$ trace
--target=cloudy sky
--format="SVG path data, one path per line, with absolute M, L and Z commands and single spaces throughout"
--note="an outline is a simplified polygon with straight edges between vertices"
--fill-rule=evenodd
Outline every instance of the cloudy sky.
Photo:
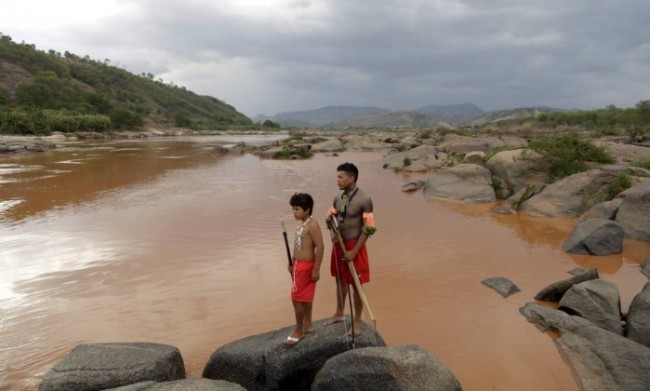
M 533 106 L 588 109 L 609 106 L 630 107 L 640 100 L 650 98 L 650 0 L 483 0 L 107 0 L 22 0 L 2 3 L 0 31 L 18 42 L 34 43 L 39 50 L 67 51 L 99 60 L 109 59 L 111 63 L 137 74 L 148 73 L 201 94 L 212 95 L 232 105 L 249 116 L 319 108 L 328 105 L 376 106 L 391 109 L 409 109 L 432 104 L 473 103 L 486 110 Z

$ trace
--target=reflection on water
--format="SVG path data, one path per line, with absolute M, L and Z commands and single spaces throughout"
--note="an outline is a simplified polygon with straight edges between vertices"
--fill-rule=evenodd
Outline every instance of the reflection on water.
M 526 322 L 517 310 L 549 282 L 568 277 L 567 271 L 575 267 L 597 267 L 603 277 L 620 285 L 624 312 L 645 281 L 638 264 L 650 250 L 648 243 L 626 241 L 624 254 L 602 258 L 568 256 L 559 246 L 575 224 L 572 219 L 545 219 L 491 214 L 491 205 L 464 205 L 427 201 L 419 194 L 403 194 L 399 187 L 409 179 L 381 169 L 379 153 L 344 153 L 337 157 L 318 155 L 307 161 L 266 161 L 250 155 L 224 156 L 210 154 L 211 138 L 80 144 L 45 153 L 0 157 L 0 169 L 39 168 L 0 174 L 11 181 L 0 184 L 0 253 L 0 389 L 35 389 L 46 371 L 80 342 L 151 341 L 179 346 L 190 377 L 198 377 L 213 350 L 236 339 L 289 325 L 293 318 L 279 219 L 294 225 L 288 201 L 295 191 L 307 191 L 315 197 L 315 219 L 323 223 L 325 211 L 337 191 L 334 169 L 343 161 L 354 161 L 361 169 L 359 184 L 373 197 L 379 231 L 369 242 L 372 272 L 367 291 L 381 333 L 389 344 L 420 344 L 436 355 L 456 374 L 466 390 L 576 390 L 577 386 L 551 339 Z M 334 286 L 326 277 L 319 284 L 314 305 L 315 318 L 328 317 L 334 309 Z M 504 300 L 479 282 L 494 275 L 511 278 L 523 291 Z M 61 161 L 81 162 L 64 166 Z

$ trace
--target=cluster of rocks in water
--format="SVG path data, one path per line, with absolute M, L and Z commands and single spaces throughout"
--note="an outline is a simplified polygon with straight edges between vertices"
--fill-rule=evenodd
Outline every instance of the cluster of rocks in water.
M 614 283 L 600 279 L 596 269 L 586 270 L 578 268 L 569 271 L 573 277 L 552 283 L 536 294 L 535 300 L 556 303 L 557 309 L 531 301 L 519 309 L 522 314 L 542 331 L 552 331 L 560 335 L 555 342 L 562 355 L 571 367 L 583 389 L 596 391 L 615 390 L 648 390 L 650 383 L 650 282 L 646 283 L 640 292 L 634 297 L 626 314 L 622 313 L 619 289 Z M 513 282 L 503 277 L 492 277 L 481 282 L 504 297 L 520 291 Z M 641 263 L 642 272 L 650 278 L 650 256 Z
M 595 140 L 615 157 L 617 164 L 596 166 L 584 172 L 572 175 L 552 184 L 547 184 L 544 175 L 534 171 L 533 160 L 539 155 L 527 148 L 528 140 L 519 137 L 507 136 L 466 137 L 451 133 L 444 136 L 437 134 L 424 139 L 417 137 L 417 133 L 399 132 L 346 133 L 322 132 L 279 142 L 274 145 L 255 149 L 254 153 L 267 158 L 302 158 L 298 154 L 292 155 L 292 151 L 335 153 L 348 150 L 357 151 L 384 151 L 383 167 L 397 172 L 426 173 L 426 179 L 413 181 L 403 186 L 403 191 L 422 191 L 426 198 L 468 203 L 498 202 L 493 212 L 503 214 L 514 214 L 521 212 L 534 216 L 549 217 L 580 217 L 577 227 L 563 245 L 565 251 L 579 254 L 604 255 L 621 253 L 624 237 L 650 242 L 650 170 L 629 165 L 630 160 L 650 156 L 650 144 L 626 144 L 617 139 Z M 613 183 L 622 176 L 629 178 L 632 186 L 609 200 Z
M 361 335 L 356 337 L 353 347 L 342 323 L 324 326 L 325 321 L 317 321 L 315 330 L 294 346 L 286 347 L 281 343 L 293 331 L 293 326 L 245 338 L 220 347 L 211 356 L 205 366 L 201 378 L 186 379 L 183 361 L 179 349 L 169 345 L 142 342 L 85 344 L 77 346 L 45 375 L 39 390 L 44 391 L 64 390 L 163 391 L 311 390 L 338 390 L 342 389 L 365 390 L 461 390 L 460 384 L 453 374 L 433 355 L 417 345 L 388 347 L 376 330 L 363 322 Z

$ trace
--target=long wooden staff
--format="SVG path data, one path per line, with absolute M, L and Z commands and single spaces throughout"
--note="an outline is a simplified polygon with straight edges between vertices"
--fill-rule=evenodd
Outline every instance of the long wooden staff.
M 289 245 L 286 228 L 283 220 L 280 220 L 283 233 L 284 241 L 287 254 L 288 264 L 292 268 L 293 264 Z
M 350 270 L 350 274 L 352 275 L 356 289 L 361 299 L 363 306 L 363 310 L 366 316 L 371 322 L 372 326 L 376 328 L 376 320 L 373 314 L 369 303 L 358 277 L 353 261 L 347 262 L 346 263 Z M 347 250 L 344 243 L 337 225 L 335 217 L 330 217 L 328 227 L 333 231 L 336 237 L 338 243 L 342 251 L 343 256 L 347 259 Z

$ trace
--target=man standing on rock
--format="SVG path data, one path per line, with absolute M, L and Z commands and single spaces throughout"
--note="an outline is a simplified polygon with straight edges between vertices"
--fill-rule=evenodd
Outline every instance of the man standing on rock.
M 361 297 L 354 284 L 353 278 L 346 263 L 353 262 L 361 284 L 369 282 L 369 265 L 367 252 L 365 244 L 368 238 L 375 232 L 372 200 L 366 193 L 357 187 L 358 169 L 354 164 L 345 162 L 337 167 L 337 180 L 338 186 L 342 193 L 334 198 L 333 206 L 328 213 L 328 218 L 336 219 L 347 251 L 347 258 L 334 237 L 331 256 L 331 275 L 336 278 L 337 286 L 337 303 L 336 312 L 327 324 L 338 323 L 344 321 L 344 308 L 349 285 L 354 286 L 354 324 L 350 334 L 359 335 L 361 328 L 361 316 L 363 308 Z

